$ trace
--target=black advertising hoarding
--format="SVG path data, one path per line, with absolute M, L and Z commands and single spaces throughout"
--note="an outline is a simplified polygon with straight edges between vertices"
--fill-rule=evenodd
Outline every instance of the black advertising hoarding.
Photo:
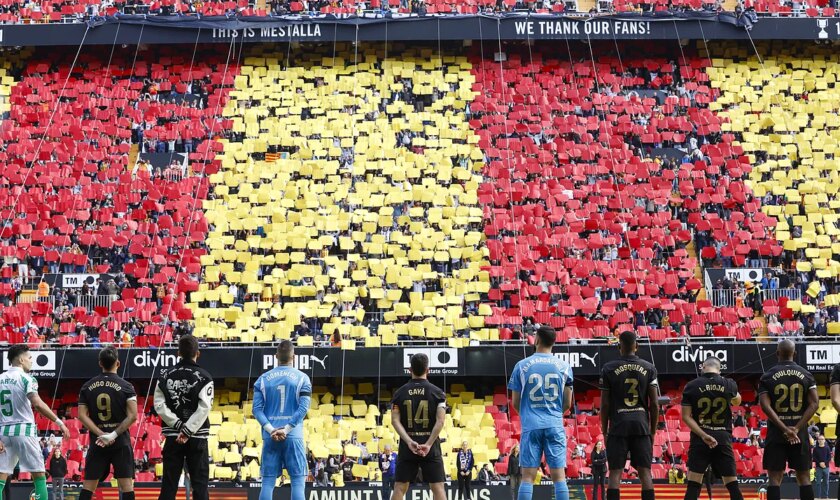
M 763 17 L 748 33 L 731 14 L 690 13 L 647 16 L 627 13 L 613 16 L 577 17 L 531 14 L 511 14 L 500 16 L 466 15 L 431 16 L 404 18 L 364 18 L 341 19 L 328 17 L 314 18 L 241 18 L 174 16 L 121 16 L 117 18 L 97 19 L 87 23 L 11 25 L 0 26 L 0 46 L 51 46 L 108 45 L 224 43 L 369 41 L 506 40 L 678 40 L 693 39 L 719 40 L 778 39 L 829 40 L 840 39 L 840 19 Z
M 726 277 L 735 282 L 744 283 L 748 281 L 753 282 L 759 282 L 765 275 L 770 274 L 779 279 L 779 288 L 787 288 L 791 286 L 790 279 L 787 273 L 777 269 L 769 268 L 705 268 L 705 272 L 713 285 L 719 280 L 723 281 Z
M 351 482 L 340 488 L 313 487 L 311 483 L 306 484 L 306 500 L 388 500 L 389 497 L 382 492 L 380 483 L 372 482 Z M 210 497 L 214 500 L 259 500 L 261 485 L 258 481 L 245 484 L 235 484 L 210 481 Z M 473 500 L 506 500 L 511 498 L 510 487 L 504 482 L 494 482 L 490 486 L 473 482 Z M 591 491 L 591 480 L 569 480 L 570 498 L 577 499 L 587 499 Z M 683 497 L 686 485 L 671 485 L 661 480 L 654 480 L 657 495 L 675 497 Z M 766 479 L 758 478 L 740 478 L 739 483 L 744 494 L 755 498 L 759 489 L 766 483 Z M 160 483 L 135 483 L 135 490 L 138 498 L 156 497 L 160 489 Z M 547 481 L 534 486 L 533 500 L 549 500 L 553 498 L 553 487 Z M 421 485 L 413 485 L 406 496 L 406 500 L 427 500 L 431 498 L 429 488 Z M 11 486 L 12 498 L 25 498 L 33 491 L 31 483 L 12 482 Z M 783 498 L 797 498 L 799 489 L 793 478 L 784 478 L 781 486 Z M 82 483 L 68 482 L 65 485 L 65 494 L 67 499 L 76 499 Z M 274 500 L 291 500 L 290 487 L 284 486 L 274 489 Z M 457 500 L 457 485 L 450 482 L 446 486 L 446 500 Z M 102 492 L 105 498 L 117 498 L 116 488 L 104 485 L 97 490 Z M 719 483 L 713 487 L 715 497 L 724 497 L 727 491 Z M 831 480 L 830 485 L 830 497 L 835 499 L 838 482 Z M 623 486 L 636 485 L 638 482 L 623 482 Z
M 300 347 L 296 349 L 295 365 L 312 377 L 351 377 L 358 378 L 403 377 L 408 375 L 409 357 L 421 351 L 430 357 L 430 374 L 439 377 L 507 377 L 516 363 L 533 352 L 531 346 L 494 344 L 460 349 L 445 347 L 399 347 L 361 348 L 352 351 L 326 347 L 322 348 Z M 727 375 L 760 374 L 775 363 L 775 344 L 748 342 L 717 342 L 713 343 L 641 345 L 638 355 L 653 362 L 661 375 L 693 375 L 698 373 L 700 363 L 710 354 L 722 360 Z M 254 378 L 275 366 L 274 349 L 270 347 L 206 347 L 201 350 L 200 363 L 216 378 Z M 66 349 L 45 349 L 33 351 L 33 376 L 43 379 L 86 379 L 98 374 L 97 348 L 70 348 Z M 121 375 L 133 379 L 146 379 L 159 376 L 160 370 L 176 365 L 178 359 L 175 349 L 121 348 Z M 555 355 L 568 362 L 577 377 L 598 377 L 602 365 L 618 356 L 618 347 L 603 345 L 564 345 L 555 347 Z M 800 364 L 818 371 L 827 371 L 840 357 L 840 348 L 832 344 L 809 343 L 797 345 Z M 3 367 L 9 368 L 4 352 L 0 351 L 4 358 Z

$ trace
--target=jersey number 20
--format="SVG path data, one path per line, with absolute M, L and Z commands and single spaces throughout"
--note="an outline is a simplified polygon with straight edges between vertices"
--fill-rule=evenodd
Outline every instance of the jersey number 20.
M 800 384 L 793 384 L 789 386 L 783 385 L 776 386 L 774 390 L 774 394 L 777 398 L 775 405 L 776 412 L 784 413 L 791 412 L 797 412 L 801 411 L 804 403 L 804 387 Z

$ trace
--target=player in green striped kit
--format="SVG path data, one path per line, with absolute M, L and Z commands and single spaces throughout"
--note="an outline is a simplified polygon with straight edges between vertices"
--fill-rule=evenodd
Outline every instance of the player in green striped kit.
M 37 380 L 28 374 L 32 366 L 32 359 L 28 346 L 20 344 L 11 347 L 7 354 L 11 368 L 0 375 L 0 492 L 5 487 L 5 483 L 19 462 L 21 472 L 31 472 L 35 488 L 34 500 L 48 500 L 45 473 L 45 466 L 39 443 L 38 432 L 33 413 L 33 408 L 41 414 L 57 424 L 63 434 L 67 435 L 68 431 L 65 425 L 39 397 Z

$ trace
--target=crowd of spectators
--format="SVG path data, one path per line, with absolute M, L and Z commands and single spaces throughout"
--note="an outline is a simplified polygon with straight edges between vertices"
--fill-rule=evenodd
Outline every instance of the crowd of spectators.
M 118 1 L 108 0 L 80 3 L 63 0 L 17 0 L 3 3 L 0 7 L 0 23 L 16 23 L 81 22 L 97 17 L 123 15 L 168 16 L 222 16 L 229 17 L 274 16 L 297 16 L 320 17 L 328 15 L 341 16 L 392 17 L 470 14 L 498 15 L 516 13 L 566 14 L 570 13 L 595 15 L 632 12 L 643 14 L 657 12 L 699 12 L 718 13 L 724 10 L 723 0 L 598 0 L 593 7 L 585 10 L 574 0 L 319 0 L 268 0 L 262 3 L 251 0 L 122 0 Z M 795 17 L 835 16 L 837 0 L 741 0 L 734 9 L 737 16 L 748 16 L 748 25 L 755 22 L 754 14 Z
M 4 213 L 4 229 L 0 237 L 4 251 L 0 277 L 0 301 L 5 305 L 3 333 L 6 341 L 26 341 L 30 343 L 95 344 L 101 341 L 130 345 L 137 337 L 153 345 L 193 329 L 183 311 L 184 294 L 198 278 L 196 263 L 207 225 L 193 207 L 193 197 L 207 188 L 204 166 L 211 170 L 214 155 L 204 143 L 207 137 L 224 135 L 224 125 L 217 112 L 224 94 L 221 72 L 226 62 L 211 55 L 199 65 L 183 66 L 184 58 L 164 49 L 152 51 L 150 60 L 116 57 L 107 68 L 94 56 L 81 57 L 72 74 L 80 83 L 58 100 L 62 82 L 58 78 L 59 60 L 48 63 L 29 61 L 21 74 L 20 89 L 37 89 L 38 101 L 58 108 L 53 122 L 65 124 L 61 132 L 47 136 L 43 150 L 56 150 L 31 163 L 38 175 L 53 176 L 54 162 L 66 162 L 69 177 L 72 164 L 64 148 L 83 133 L 75 168 L 77 182 L 67 184 L 47 182 L 18 200 L 16 218 Z M 3 125 L 6 134 L 2 149 L 7 161 L 22 161 L 30 146 L 19 143 L 21 137 L 36 137 L 37 115 L 29 114 L 32 100 L 18 99 Z M 193 155 L 191 176 L 186 174 L 186 161 L 175 160 L 160 169 L 142 161 L 131 167 L 128 163 L 131 146 L 141 153 L 169 153 L 183 158 Z M 8 172 L 7 184 L 21 183 L 27 176 Z M 36 208 L 46 219 L 31 216 Z

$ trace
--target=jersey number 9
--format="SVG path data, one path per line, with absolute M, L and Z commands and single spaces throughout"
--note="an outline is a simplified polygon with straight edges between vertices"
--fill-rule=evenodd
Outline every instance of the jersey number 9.
M 528 384 L 533 386 L 529 392 L 529 399 L 533 402 L 552 402 L 558 399 L 560 395 L 560 390 L 561 384 L 559 375 L 551 373 L 545 375 L 545 377 L 537 373 L 533 373 L 528 378 Z
M 111 400 L 110 395 L 106 393 L 102 393 L 97 396 L 96 401 L 97 407 L 99 411 L 98 416 L 100 422 L 107 422 L 111 420 L 112 414 Z

